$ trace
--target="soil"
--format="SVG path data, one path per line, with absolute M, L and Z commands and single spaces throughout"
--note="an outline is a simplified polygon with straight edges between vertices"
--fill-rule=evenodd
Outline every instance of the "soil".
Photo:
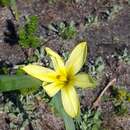
M 84 97 L 81 101 L 82 107 L 91 106 L 93 102 L 101 91 L 106 85 L 110 80 L 116 77 L 117 79 L 116 86 L 125 86 L 128 91 L 130 91 L 130 65 L 120 61 L 115 57 L 112 56 L 116 53 L 119 54 L 123 53 L 124 49 L 127 48 L 129 54 L 130 52 L 130 6 L 127 0 L 80 0 L 76 1 L 46 0 L 17 0 L 17 6 L 19 13 L 19 21 L 16 21 L 9 8 L 5 7 L 0 7 L 0 65 L 1 67 L 5 65 L 14 66 L 19 64 L 23 64 L 27 59 L 26 51 L 30 51 L 21 48 L 18 43 L 17 29 L 19 25 L 23 25 L 25 21 L 25 16 L 36 15 L 39 17 L 39 26 L 38 35 L 42 38 L 46 39 L 47 42 L 43 45 L 49 47 L 58 52 L 61 53 L 61 48 L 66 51 L 70 51 L 76 44 L 82 41 L 87 41 L 88 43 L 89 51 L 88 62 L 95 59 L 100 56 L 102 57 L 105 63 L 105 70 L 102 76 L 101 82 L 99 86 L 94 90 L 87 90 L 83 92 Z M 130 109 L 127 117 L 120 117 L 116 116 L 113 112 L 112 102 L 108 101 L 106 102 L 102 101 L 100 106 L 103 113 L 103 127 L 108 130 L 130 130 Z M 48 31 L 48 24 L 55 23 L 64 22 L 64 21 L 68 23 L 73 20 L 76 24 L 76 27 L 78 31 L 77 35 L 72 39 L 68 40 L 64 40 L 60 37 L 53 31 Z M 48 112 L 42 111 L 41 115 L 44 115 L 37 120 L 40 125 L 41 130 L 60 130 L 64 129 L 62 120 L 55 117 L 51 112 L 47 111 Z M 9 128 L 7 119 L 8 119 L 7 113 L 0 113 L 0 130 L 8 130 Z M 87 21 L 88 16 L 96 17 L 97 21 L 94 22 L 90 25 L 84 25 Z M 36 129 L 37 125 L 33 126 L 33 129 Z M 32 130 L 28 126 L 27 130 Z M 109 95 L 109 91 L 105 94 Z

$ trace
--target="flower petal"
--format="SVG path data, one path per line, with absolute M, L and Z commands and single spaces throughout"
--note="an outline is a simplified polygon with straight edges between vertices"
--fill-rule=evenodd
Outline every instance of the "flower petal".
M 80 73 L 76 75 L 75 78 L 75 82 L 74 80 L 75 86 L 77 86 L 83 88 L 95 87 L 96 86 L 96 82 L 92 77 L 85 73 Z
M 59 72 L 59 71 L 66 74 L 64 63 L 62 58 L 55 52 L 49 48 L 46 48 L 46 51 L 48 55 L 50 55 L 51 58 L 53 63 L 54 69 Z
M 32 64 L 28 65 L 22 68 L 24 71 L 30 75 L 43 81 L 50 82 L 51 82 L 55 81 L 56 77 L 56 73 L 52 70 L 38 65 L 30 65 Z
M 50 97 L 54 96 L 63 86 L 64 85 L 60 85 L 59 83 L 59 85 L 55 83 L 51 83 L 47 85 L 44 85 L 44 82 L 43 85 L 42 85 L 45 90 Z
M 72 117 L 76 117 L 79 111 L 79 99 L 75 89 L 73 86 L 65 86 L 65 87 L 61 89 L 61 93 L 62 103 L 64 108 L 66 112 L 67 113 Z
M 78 44 L 74 49 L 70 55 L 70 56 L 66 63 L 66 67 L 67 67 L 69 71 L 73 71 L 73 72 L 75 75 L 78 71 L 79 73 L 79 71 L 85 62 L 87 53 L 87 47 L 86 42 L 81 42 L 83 43 Z

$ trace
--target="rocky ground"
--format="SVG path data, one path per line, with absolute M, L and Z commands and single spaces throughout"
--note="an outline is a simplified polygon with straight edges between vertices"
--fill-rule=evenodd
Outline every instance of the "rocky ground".
M 35 15 L 39 17 L 39 21 L 38 34 L 41 39 L 44 39 L 43 46 L 47 46 L 60 53 L 62 53 L 62 50 L 66 51 L 70 51 L 76 44 L 82 41 L 87 41 L 88 43 L 89 51 L 88 62 L 94 61 L 98 57 L 102 57 L 105 65 L 105 69 L 100 78 L 100 83 L 98 87 L 94 90 L 88 90 L 80 93 L 85 95 L 81 102 L 83 107 L 91 106 L 93 102 L 108 82 L 114 78 L 117 78 L 116 86 L 124 86 L 130 92 L 130 65 L 126 64 L 124 61 L 120 61 L 117 57 L 112 55 L 121 55 L 126 48 L 130 54 L 130 6 L 128 0 L 79 0 L 75 1 L 47 0 L 17 0 L 17 6 L 19 14 L 19 21 L 16 21 L 9 8 L 5 7 L 0 7 L 0 67 L 7 66 L 14 66 L 20 64 L 24 64 L 27 58 L 26 53 L 30 50 L 21 48 L 18 43 L 17 30 L 19 26 L 24 24 L 25 21 L 24 16 Z M 126 117 L 119 117 L 114 114 L 112 102 L 110 100 L 106 101 L 102 101 L 100 105 L 101 110 L 103 114 L 103 122 L 102 126 L 107 130 L 130 130 L 130 110 Z M 48 107 L 43 103 L 39 104 L 35 104 L 37 109 L 36 108 L 35 112 L 39 111 L 42 116 L 38 118 L 36 124 L 31 124 L 25 129 L 31 130 L 39 128 L 39 130 L 63 130 L 63 122 L 58 118 L 53 115 L 50 110 L 44 107 Z M 64 22 L 71 23 L 69 22 L 74 21 L 77 30 L 77 34 L 74 38 L 66 40 L 63 39 L 52 30 L 48 31 L 48 25 L 53 23 L 57 23 Z M 9 128 L 8 124 L 10 120 L 7 113 L 0 113 L 0 130 L 8 130 Z M 88 23 L 89 16 L 94 18 L 93 22 Z M 107 95 L 111 94 L 109 90 L 106 94 Z

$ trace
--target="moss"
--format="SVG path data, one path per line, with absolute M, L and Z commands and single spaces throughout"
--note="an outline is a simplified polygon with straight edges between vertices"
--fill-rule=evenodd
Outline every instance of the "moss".
M 26 24 L 24 26 L 19 28 L 19 44 L 24 48 L 28 48 L 33 47 L 31 48 L 36 48 L 40 46 L 40 40 L 38 36 L 36 34 L 38 26 L 38 18 L 36 16 L 32 16 L 27 19 L 26 20 Z

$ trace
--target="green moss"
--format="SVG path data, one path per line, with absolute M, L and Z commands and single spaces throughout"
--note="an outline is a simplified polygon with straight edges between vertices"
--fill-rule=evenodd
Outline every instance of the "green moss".
M 0 5 L 5 6 L 9 6 L 10 4 L 10 0 L 0 0 Z
M 28 17 L 26 21 L 26 24 L 22 27 L 19 28 L 19 44 L 24 48 L 28 48 L 33 47 L 31 48 L 36 48 L 40 46 L 40 40 L 38 36 L 36 34 L 38 27 L 38 18 L 35 16 L 30 16 L 32 17 Z

